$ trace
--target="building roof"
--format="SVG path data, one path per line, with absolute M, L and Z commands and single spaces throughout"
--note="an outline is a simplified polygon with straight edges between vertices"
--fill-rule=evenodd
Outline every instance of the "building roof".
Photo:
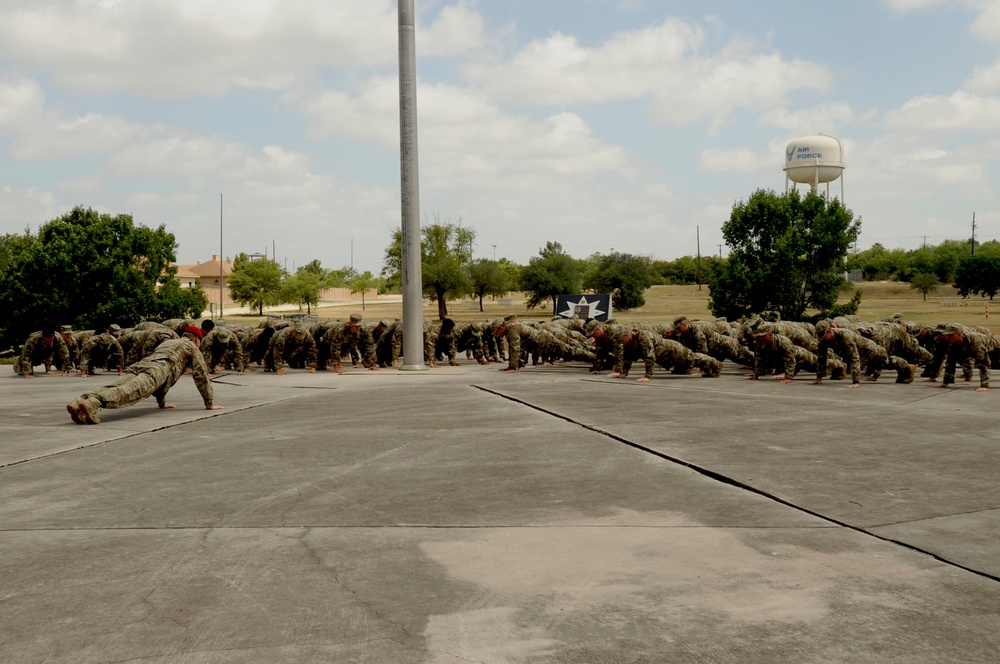
M 177 265 L 177 278 L 196 278 L 203 279 L 208 278 L 218 278 L 220 274 L 220 261 L 218 255 L 213 255 L 211 260 L 191 265 Z M 222 261 L 221 266 L 223 278 L 229 277 L 232 272 L 232 263 L 228 261 Z

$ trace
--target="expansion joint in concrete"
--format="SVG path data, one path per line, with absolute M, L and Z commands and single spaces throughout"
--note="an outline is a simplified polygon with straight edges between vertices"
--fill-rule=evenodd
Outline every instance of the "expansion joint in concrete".
M 480 385 L 471 385 L 473 388 L 513 402 L 588 430 L 671 463 L 682 466 L 711 479 L 766 498 L 777 503 L 835 525 L 855 531 L 888 543 L 892 543 L 930 557 L 942 563 L 1000 583 L 1000 576 L 988 573 L 953 561 L 927 550 L 903 541 L 881 535 L 866 529 L 820 513 L 782 498 L 736 479 L 630 440 L 613 433 L 529 402 Z

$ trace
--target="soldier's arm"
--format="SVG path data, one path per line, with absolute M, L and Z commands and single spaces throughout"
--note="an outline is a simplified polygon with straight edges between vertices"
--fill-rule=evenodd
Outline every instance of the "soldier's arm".
M 191 354 L 191 364 L 194 381 L 197 388 L 203 399 L 206 409 L 211 410 L 221 408 L 221 406 L 214 406 L 214 394 L 209 377 L 209 373 L 208 368 L 201 353 L 195 350 Z

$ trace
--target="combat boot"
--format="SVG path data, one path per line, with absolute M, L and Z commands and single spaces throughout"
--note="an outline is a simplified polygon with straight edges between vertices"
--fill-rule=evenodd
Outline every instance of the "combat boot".
M 94 397 L 85 398 L 80 397 L 66 405 L 67 409 L 75 423 L 82 424 L 99 424 L 100 420 L 97 414 L 101 406 L 99 400 Z
M 82 397 L 79 398 L 80 405 L 77 409 L 77 413 L 86 424 L 100 424 L 102 419 L 97 416 L 97 411 L 101 410 L 101 402 L 95 397 L 89 397 L 85 399 Z
M 902 383 L 907 384 L 913 382 L 916 372 L 916 365 L 909 364 L 897 371 L 899 372 L 895 383 Z

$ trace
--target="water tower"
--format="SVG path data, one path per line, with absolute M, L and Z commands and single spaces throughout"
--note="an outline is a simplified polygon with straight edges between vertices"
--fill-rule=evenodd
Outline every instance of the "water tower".
M 786 149 L 783 169 L 786 175 L 786 193 L 788 189 L 788 182 L 809 184 L 814 193 L 818 192 L 819 184 L 826 184 L 826 197 L 829 198 L 829 183 L 839 178 L 841 182 L 841 203 L 844 199 L 843 172 L 845 168 L 843 144 L 837 138 L 818 134 L 797 139 L 789 143 Z

